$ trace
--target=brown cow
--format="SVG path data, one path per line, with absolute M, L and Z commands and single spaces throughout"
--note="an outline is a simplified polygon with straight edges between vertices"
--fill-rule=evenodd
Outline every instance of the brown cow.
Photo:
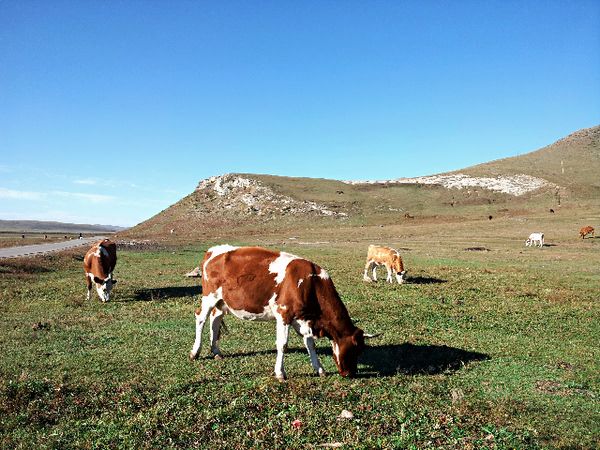
M 579 233 L 579 234 L 582 239 L 584 239 L 586 235 L 591 234 L 593 238 L 594 236 L 595 238 L 595 231 L 593 227 L 591 226 L 586 226 L 582 228 L 581 229 Z
M 211 352 L 217 357 L 221 354 L 218 345 L 223 314 L 230 313 L 243 320 L 276 320 L 277 352 L 275 375 L 282 382 L 286 377 L 283 361 L 290 325 L 302 336 L 314 371 L 324 377 L 325 372 L 316 354 L 314 338 L 327 337 L 332 341 L 333 358 L 341 376 L 354 376 L 357 370 L 357 359 L 364 346 L 364 332 L 354 325 L 327 272 L 317 265 L 307 260 L 285 252 L 273 251 L 258 247 L 236 247 L 221 245 L 208 250 L 202 263 L 202 293 L 201 308 L 196 310 L 196 337 L 189 359 L 197 358 L 201 345 L 202 328 L 210 313 Z
M 116 244 L 108 239 L 105 239 L 96 243 L 89 249 L 84 258 L 84 270 L 86 275 L 87 289 L 87 299 L 89 300 L 93 281 L 95 284 L 97 292 L 103 303 L 109 301 L 110 293 L 114 284 L 118 282 L 113 277 L 113 272 L 117 262 L 116 249 Z
M 395 274 L 397 282 L 400 284 L 404 283 L 404 276 L 406 273 L 403 263 L 402 258 L 397 250 L 389 247 L 370 245 L 368 248 L 368 253 L 363 278 L 366 282 L 377 281 L 376 270 L 378 266 L 383 265 L 386 267 L 388 273 L 386 281 L 393 283 L 392 274 Z M 372 268 L 372 280 L 369 276 L 368 273 Z

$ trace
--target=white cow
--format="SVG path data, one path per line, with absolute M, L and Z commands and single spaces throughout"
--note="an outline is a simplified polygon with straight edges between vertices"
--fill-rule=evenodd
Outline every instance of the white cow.
M 544 246 L 544 233 L 538 232 L 533 232 L 535 233 L 531 233 L 525 243 L 526 246 L 534 246 L 539 245 L 540 248 Z

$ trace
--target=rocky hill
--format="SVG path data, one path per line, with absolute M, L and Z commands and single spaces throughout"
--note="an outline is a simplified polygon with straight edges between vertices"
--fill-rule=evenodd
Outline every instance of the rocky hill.
M 578 205 L 600 203 L 600 126 L 578 131 L 542 149 L 520 156 L 498 160 L 450 173 L 420 177 L 373 181 L 344 181 L 245 174 L 227 174 L 202 180 L 192 193 L 157 215 L 124 233 L 132 237 L 158 238 L 173 235 L 192 238 L 234 236 L 240 232 L 248 235 L 310 227 L 360 226 L 393 223 L 404 220 L 479 218 Z

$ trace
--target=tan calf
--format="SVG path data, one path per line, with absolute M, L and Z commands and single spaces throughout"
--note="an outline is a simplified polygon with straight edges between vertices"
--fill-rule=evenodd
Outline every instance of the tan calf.
M 398 283 L 401 284 L 404 282 L 404 275 L 407 273 L 404 267 L 402 258 L 397 250 L 389 247 L 370 245 L 368 249 L 368 253 L 363 277 L 364 281 L 370 282 L 373 281 L 377 281 L 376 272 L 377 267 L 381 265 L 385 266 L 387 270 L 387 282 L 393 283 L 392 273 L 394 274 Z M 368 275 L 372 269 L 372 280 Z

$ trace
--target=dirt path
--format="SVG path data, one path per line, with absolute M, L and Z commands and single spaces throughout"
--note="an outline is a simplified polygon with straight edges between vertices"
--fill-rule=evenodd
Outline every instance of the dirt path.
M 104 238 L 104 236 L 96 236 L 88 238 L 76 239 L 59 242 L 40 244 L 14 247 L 4 248 L 0 249 L 0 258 L 8 258 L 30 256 L 64 250 L 90 244 Z

